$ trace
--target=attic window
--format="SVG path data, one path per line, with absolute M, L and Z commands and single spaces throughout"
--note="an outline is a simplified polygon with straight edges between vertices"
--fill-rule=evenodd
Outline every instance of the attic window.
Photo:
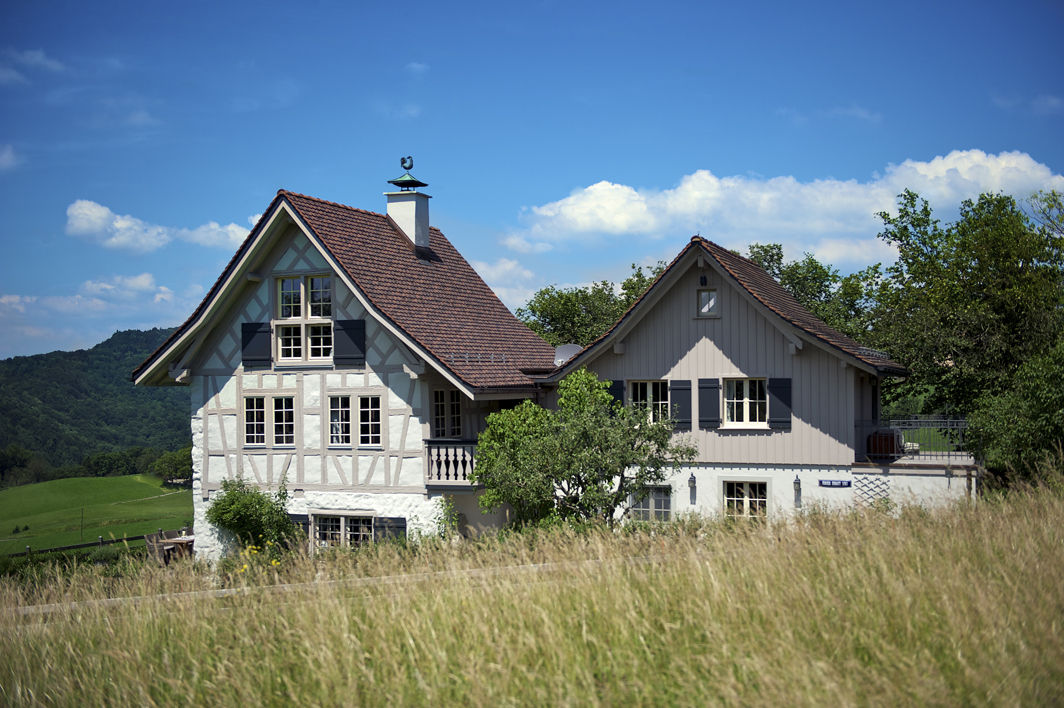
M 696 317 L 719 317 L 717 290 L 713 289 L 701 288 L 697 290 L 697 306 Z
M 314 276 L 282 277 L 277 279 L 276 317 L 274 331 L 276 346 L 277 361 L 282 363 L 311 362 L 326 362 L 333 357 L 332 280 L 327 274 Z

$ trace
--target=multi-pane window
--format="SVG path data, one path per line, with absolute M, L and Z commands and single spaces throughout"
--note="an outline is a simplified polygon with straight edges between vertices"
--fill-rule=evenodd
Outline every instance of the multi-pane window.
M 760 423 L 766 423 L 768 404 L 766 390 L 766 383 L 764 379 L 730 379 L 724 381 L 725 415 L 725 424 Z
M 332 307 L 332 277 L 319 275 L 304 277 L 286 277 L 277 279 L 277 323 L 275 327 L 278 359 L 284 361 L 324 360 L 331 357 L 333 348 Z
M 361 396 L 359 400 L 359 446 L 381 446 L 381 417 L 380 396 Z
M 724 509 L 726 516 L 748 518 L 764 518 L 767 514 L 767 482 L 749 482 L 725 481 L 723 485 L 724 499 Z
M 245 401 L 245 445 L 265 445 L 265 399 L 261 397 L 247 397 Z
M 330 445 L 351 445 L 351 413 L 349 396 L 333 396 L 329 398 L 330 414 Z
M 718 314 L 717 295 L 717 291 L 712 289 L 699 289 L 697 292 L 697 315 L 701 317 L 711 317 Z
M 670 487 L 651 487 L 646 494 L 638 498 L 633 497 L 630 509 L 630 519 L 640 521 L 669 521 L 671 517 L 671 495 L 672 491 Z
M 294 397 L 278 397 L 273 399 L 274 428 L 273 441 L 274 445 L 294 445 L 295 434 L 294 423 Z
M 440 438 L 459 438 L 462 434 L 462 416 L 461 395 L 459 391 L 453 389 L 449 390 L 434 390 L 433 395 L 433 437 Z
M 312 517 L 315 544 L 319 547 L 342 546 L 356 546 L 372 541 L 373 537 L 373 517 L 360 516 L 316 515 Z
M 633 405 L 645 406 L 652 421 L 662 420 L 669 416 L 668 381 L 633 381 L 631 385 L 631 401 Z

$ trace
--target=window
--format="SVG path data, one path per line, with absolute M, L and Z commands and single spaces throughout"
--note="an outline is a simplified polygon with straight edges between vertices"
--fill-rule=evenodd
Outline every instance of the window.
M 697 289 L 697 317 L 713 317 L 718 315 L 718 306 L 717 291 L 713 289 Z
M 630 519 L 638 521 L 669 521 L 671 517 L 671 499 L 672 491 L 670 487 L 651 487 L 646 495 L 638 498 L 633 497 L 630 509 Z
M 245 445 L 265 445 L 265 399 L 261 397 L 247 397 L 245 401 Z
M 433 395 L 433 438 L 460 438 L 462 434 L 462 416 L 461 395 L 459 391 L 453 390 L 434 390 Z
M 350 396 L 334 396 L 329 398 L 330 416 L 330 445 L 351 445 L 351 419 Z
M 730 379 L 724 381 L 725 414 L 724 425 L 755 424 L 766 424 L 768 403 L 764 379 Z
M 359 446 L 381 446 L 381 419 L 380 396 L 364 396 L 359 398 Z
M 640 405 L 647 408 L 652 421 L 657 421 L 669 417 L 668 381 L 636 381 L 631 383 L 631 402 L 635 405 Z
M 333 353 L 333 327 L 331 319 L 332 277 L 319 275 L 304 277 L 284 277 L 277 280 L 277 323 L 275 329 L 277 341 L 277 353 L 279 361 L 309 361 L 330 359 Z
M 313 536 L 316 546 L 323 547 L 357 546 L 373 540 L 373 517 L 363 516 L 316 515 L 311 515 L 311 523 L 314 531 Z
M 294 399 L 290 397 L 279 397 L 273 399 L 274 427 L 273 444 L 280 446 L 289 446 L 294 445 Z
M 764 518 L 767 514 L 767 482 L 744 482 L 724 481 L 724 511 L 726 516 L 744 518 Z

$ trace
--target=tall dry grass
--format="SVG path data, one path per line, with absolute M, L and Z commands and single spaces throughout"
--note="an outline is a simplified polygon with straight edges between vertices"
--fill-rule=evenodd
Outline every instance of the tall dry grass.
M 899 515 L 811 513 L 794 524 L 764 527 L 690 522 L 617 534 L 603 529 L 543 531 L 463 543 L 430 543 L 414 549 L 380 546 L 355 554 L 285 560 L 279 569 L 253 568 L 226 581 L 247 592 L 222 596 L 201 592 L 219 586 L 218 577 L 192 565 L 165 571 L 146 567 L 115 579 L 88 567 L 35 582 L 6 581 L 0 589 L 0 701 L 11 704 L 268 705 L 296 702 L 320 705 L 435 704 L 512 705 L 898 704 L 1059 704 L 1064 702 L 1064 494 L 1036 489 L 993 501 L 936 512 L 905 508 Z M 113 605 L 84 602 L 107 596 L 149 596 L 164 592 L 181 594 Z M 50 612 L 25 614 L 20 606 L 72 602 Z M 290 584 L 283 589 L 263 586 L 266 581 Z

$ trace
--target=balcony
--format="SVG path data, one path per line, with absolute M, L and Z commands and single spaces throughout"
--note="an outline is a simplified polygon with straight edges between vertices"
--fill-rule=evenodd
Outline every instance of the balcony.
M 430 487 L 472 487 L 469 477 L 475 464 L 476 441 L 445 439 L 431 439 L 425 441 L 427 458 L 426 473 L 426 485 Z

